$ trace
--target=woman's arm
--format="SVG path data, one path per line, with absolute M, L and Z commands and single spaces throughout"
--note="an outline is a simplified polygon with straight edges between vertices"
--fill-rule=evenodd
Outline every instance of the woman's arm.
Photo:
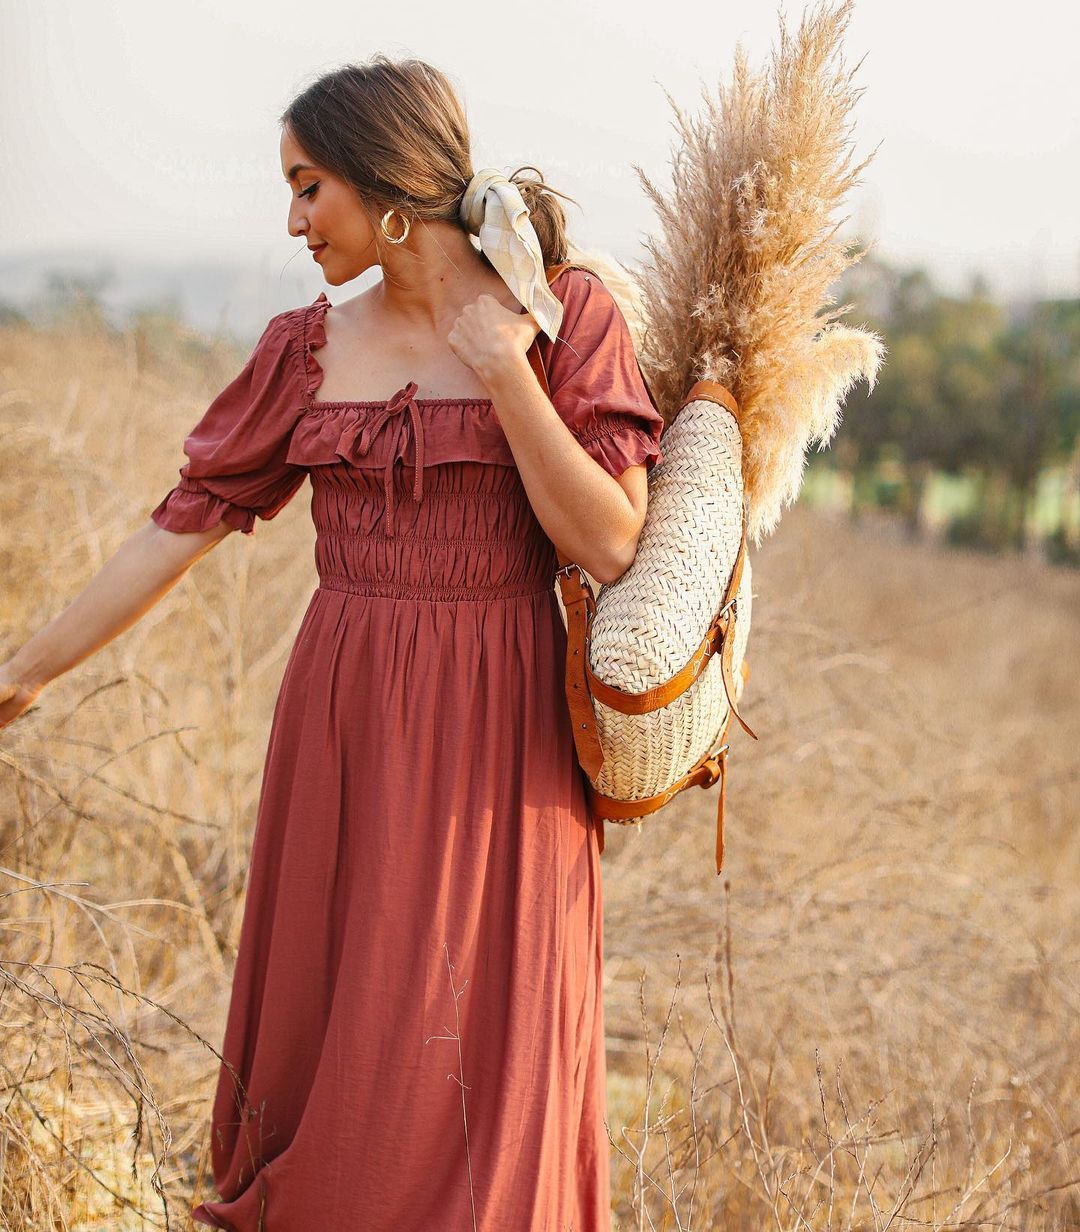
M 24 712 L 49 682 L 78 664 L 135 623 L 178 582 L 185 572 L 233 529 L 222 521 L 205 531 L 186 533 L 167 531 L 152 521 L 130 536 L 113 554 L 71 603 L 32 637 L 6 662 L 0 664 L 0 729 Z
M 456 355 L 476 372 L 486 386 L 535 516 L 557 549 L 601 583 L 612 583 L 627 571 L 635 559 L 648 505 L 648 458 L 662 460 L 659 438 L 665 422 L 652 402 L 638 365 L 629 329 L 613 297 L 597 277 L 575 277 L 562 292 L 565 332 L 545 362 L 550 393 L 545 393 L 528 360 L 528 349 L 537 337 L 538 324 L 526 311 L 512 311 L 484 293 L 462 310 L 446 340 Z
M 513 452 L 521 480 L 538 521 L 557 548 L 599 582 L 608 583 L 618 579 L 633 563 L 647 508 L 647 482 L 645 465 L 630 467 L 616 479 L 582 449 L 539 384 L 525 355 L 516 352 L 482 374 L 492 397 L 494 408 Z

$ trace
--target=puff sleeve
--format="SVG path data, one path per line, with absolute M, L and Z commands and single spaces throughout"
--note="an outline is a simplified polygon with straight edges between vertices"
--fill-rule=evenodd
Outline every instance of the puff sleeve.
M 584 449 L 612 475 L 617 476 L 630 466 L 644 463 L 649 470 L 664 458 L 659 442 L 666 423 L 653 404 L 641 375 L 629 327 L 616 301 L 599 276 L 573 267 L 554 280 L 552 290 L 564 304 L 564 313 L 557 340 L 542 351 L 552 404 Z
M 272 317 L 240 373 L 216 396 L 182 444 L 188 460 L 180 469 L 180 480 L 151 513 L 152 520 L 164 529 L 179 532 L 203 531 L 221 522 L 252 535 L 257 517 L 267 521 L 281 511 L 303 483 L 307 469 L 285 462 L 292 430 L 304 411 L 303 385 L 299 382 L 296 355 L 298 341 L 291 311 Z

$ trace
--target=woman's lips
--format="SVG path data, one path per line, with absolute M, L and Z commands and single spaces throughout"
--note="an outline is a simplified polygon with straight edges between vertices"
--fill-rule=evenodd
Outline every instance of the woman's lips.
M 311 249 L 313 257 L 313 259 L 318 260 L 324 250 L 328 245 L 325 243 Z

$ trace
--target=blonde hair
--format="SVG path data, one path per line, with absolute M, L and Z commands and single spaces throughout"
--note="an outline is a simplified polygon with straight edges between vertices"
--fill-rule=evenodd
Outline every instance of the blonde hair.
M 354 187 L 374 223 L 391 207 L 410 219 L 460 222 L 459 207 L 473 172 L 466 112 L 448 76 L 424 60 L 413 58 L 394 60 L 380 53 L 359 64 L 350 64 L 322 75 L 293 99 L 279 120 L 312 159 Z M 527 205 L 547 266 L 567 259 L 566 214 L 557 197 L 573 200 L 547 184 L 536 167 L 524 165 L 510 175 Z M 517 178 L 526 171 L 535 172 L 535 178 Z

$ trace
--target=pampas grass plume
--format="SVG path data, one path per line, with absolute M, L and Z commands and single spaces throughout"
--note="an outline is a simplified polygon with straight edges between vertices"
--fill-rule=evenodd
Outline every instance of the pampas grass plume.
M 750 507 L 749 533 L 756 543 L 772 530 L 800 490 L 808 449 L 827 445 L 840 422 L 844 397 L 861 378 L 872 389 L 885 354 L 884 340 L 873 331 L 839 323 L 851 306 L 836 307 L 829 290 L 841 273 L 863 256 L 838 238 L 834 214 L 874 154 L 852 167 L 850 114 L 860 93 L 839 54 L 854 0 L 839 0 L 807 13 L 793 36 L 783 28 L 767 69 L 753 71 L 741 46 L 736 49 L 732 79 L 713 96 L 704 90 L 700 116 L 686 115 L 668 94 L 680 140 L 673 152 L 673 188 L 666 197 L 637 165 L 635 169 L 659 216 L 659 235 L 646 241 L 648 259 L 637 276 L 638 294 L 619 297 L 632 314 L 642 367 L 661 412 L 670 422 L 693 381 L 708 377 L 730 387 L 741 409 L 744 484 Z

